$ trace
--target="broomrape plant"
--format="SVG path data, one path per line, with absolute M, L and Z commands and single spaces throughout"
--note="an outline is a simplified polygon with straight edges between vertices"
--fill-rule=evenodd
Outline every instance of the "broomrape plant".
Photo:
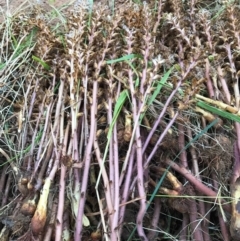
M 39 6 L 29 12 L 21 11 L 1 24 L 0 77 L 0 122 L 0 163 L 1 167 L 0 192 L 1 240 L 103 240 L 146 240 L 159 239 L 208 241 L 237 239 L 240 231 L 238 207 L 239 198 L 240 154 L 239 92 L 240 58 L 240 10 L 238 1 L 207 2 L 203 1 L 160 0 L 141 3 L 111 3 L 109 7 L 103 3 L 86 3 L 77 1 L 73 8 L 64 12 L 54 9 L 56 14 L 51 15 Z

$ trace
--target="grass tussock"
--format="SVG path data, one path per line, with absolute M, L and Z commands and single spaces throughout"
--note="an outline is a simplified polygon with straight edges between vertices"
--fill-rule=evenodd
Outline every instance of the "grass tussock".
M 10 17 L 6 16 L 0 27 L 0 124 L 0 175 L 0 240 L 7 240 L 199 240 L 227 240 L 238 236 L 239 228 L 238 209 L 240 130 L 239 104 L 240 42 L 240 7 L 238 1 L 161 1 L 118 4 L 110 8 L 102 3 L 76 3 L 68 10 L 53 9 L 48 11 L 40 6 L 19 12 Z

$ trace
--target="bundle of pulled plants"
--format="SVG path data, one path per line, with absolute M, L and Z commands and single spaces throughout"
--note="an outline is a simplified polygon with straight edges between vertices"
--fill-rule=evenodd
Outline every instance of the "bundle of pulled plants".
M 238 240 L 240 229 L 239 209 L 240 187 L 240 118 L 239 114 L 240 38 L 240 7 L 238 1 L 209 2 L 205 1 L 160 0 L 155 2 L 133 3 L 116 3 L 114 8 L 103 3 L 77 3 L 65 12 L 49 12 L 38 6 L 5 18 L 0 28 L 1 53 L 0 60 L 0 166 L 0 240 L 57 240 L 87 240 L 195 240 L 199 241 Z

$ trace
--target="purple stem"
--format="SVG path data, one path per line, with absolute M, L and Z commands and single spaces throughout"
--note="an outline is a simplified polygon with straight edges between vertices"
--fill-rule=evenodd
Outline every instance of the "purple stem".
M 233 86 L 235 97 L 235 105 L 238 109 L 239 107 L 240 96 L 239 85 L 239 79 L 237 75 L 237 71 L 235 65 L 232 54 L 231 45 L 232 44 L 227 44 L 226 43 L 225 48 L 227 52 L 228 57 L 231 69 L 230 69 L 232 76 Z
M 114 127 L 113 132 L 113 140 L 114 164 L 114 192 L 115 190 L 113 202 L 114 204 L 114 213 L 112 227 L 112 233 L 116 232 L 116 236 L 118 232 L 119 210 L 119 205 L 120 201 L 119 196 L 120 196 L 119 183 L 119 154 L 118 145 L 117 130 L 117 126 L 115 123 Z
M 228 230 L 230 229 L 228 229 L 226 224 L 219 209 L 218 210 L 219 223 L 220 225 L 221 231 L 223 238 L 224 241 L 229 241 L 231 240 L 229 235 L 229 231 Z
M 142 144 L 141 138 L 140 127 L 138 124 L 136 127 L 135 136 L 135 140 L 137 148 L 136 150 L 137 160 L 137 180 L 138 192 L 141 199 L 140 200 L 140 206 L 139 211 L 137 217 L 137 228 L 138 234 L 141 240 L 143 240 L 147 241 L 147 238 L 144 232 L 143 227 L 143 219 L 146 209 L 146 195 L 144 187 L 144 180 L 143 175 L 144 177 L 143 165 Z M 138 110 L 137 101 L 135 95 L 135 91 L 133 77 L 133 72 L 130 68 L 129 71 L 129 84 L 131 93 L 132 101 L 133 120 L 138 120 L 139 113 L 137 112 L 141 110 L 142 109 Z
M 209 232 L 209 225 L 208 225 L 209 223 L 208 219 L 206 217 L 206 212 L 207 214 L 206 209 L 204 203 L 204 202 L 201 197 L 201 200 L 199 200 L 199 210 L 200 216 L 204 219 L 201 223 L 202 232 L 203 236 L 203 240 L 206 241 L 211 241 L 210 235 Z
M 179 240 L 182 241 L 186 241 L 188 236 L 188 227 L 187 229 L 189 222 L 189 215 L 188 213 L 184 213 L 182 219 L 182 228 L 179 235 Z
M 66 166 L 64 166 L 61 162 L 60 184 L 59 187 L 59 198 L 58 207 L 56 224 L 55 235 L 55 241 L 60 241 L 62 237 L 63 223 L 63 216 L 64 206 L 65 194 L 66 180 L 65 182 L 66 174 Z M 70 122 L 69 122 L 65 131 L 65 136 L 63 145 L 62 154 L 64 156 L 66 156 L 67 145 L 68 141 L 70 125 Z
M 199 219 L 198 215 L 198 211 L 196 201 L 197 200 L 191 199 L 188 201 L 189 207 L 189 211 L 190 223 L 193 239 L 193 240 L 202 241 L 203 241 L 203 238 L 201 230 L 201 226 L 199 222 L 202 222 Z
M 109 179 L 110 191 L 112 198 L 112 202 L 114 202 L 114 194 L 115 196 L 114 188 L 115 188 L 113 184 L 114 182 L 114 163 L 113 156 L 114 158 L 113 149 L 113 135 L 111 135 L 111 137 L 109 145 Z M 109 83 L 110 92 L 110 96 L 108 96 L 108 122 L 109 126 L 111 125 L 113 117 L 112 116 L 113 111 L 112 106 L 113 102 L 112 104 L 112 78 L 110 78 Z M 116 124 L 115 125 L 116 127 Z
M 121 200 L 122 205 L 123 204 L 127 202 L 129 194 L 129 190 L 132 174 L 134 160 L 135 156 L 136 147 L 137 146 L 133 145 L 131 151 L 129 162 L 127 170 L 126 178 L 125 179 L 123 192 Z M 126 206 L 127 205 L 123 205 L 120 209 L 119 216 L 120 219 L 119 222 L 121 225 L 124 219 L 124 217 Z
M 206 83 L 209 95 L 210 98 L 214 98 L 215 97 L 214 90 L 210 76 L 210 64 L 208 59 L 206 59 L 205 69 L 205 73 Z
M 219 208 L 216 210 L 218 210 L 218 214 L 219 222 L 221 230 L 221 231 L 223 238 L 224 241 L 230 241 L 229 233 L 226 222 L 224 220 L 221 213 Z M 215 174 L 212 174 L 213 184 L 213 188 L 214 186 L 215 190 L 218 190 L 219 189 L 219 185 L 217 181 L 217 178 Z
M 148 240 L 154 240 L 156 238 L 156 234 L 157 234 L 156 230 L 159 229 L 158 224 L 159 226 L 159 221 L 161 209 L 162 205 L 161 207 L 161 199 L 157 197 L 155 199 L 155 203 L 154 208 L 153 215 L 151 223 L 151 229 L 148 234 Z
M 140 127 L 139 125 L 136 127 L 135 138 L 137 149 L 136 148 L 137 161 L 137 183 L 139 195 L 141 199 L 140 200 L 140 208 L 137 217 L 137 228 L 139 236 L 142 240 L 146 240 L 147 241 L 147 237 L 145 235 L 143 228 L 143 218 L 145 213 L 146 207 L 146 195 L 144 187 L 144 180 L 143 175 L 144 177 L 143 166 L 143 165 L 142 144 L 140 131 Z M 133 119 L 138 120 L 137 109 L 137 100 L 136 102 L 134 87 L 132 78 L 132 74 L 129 74 L 129 81 L 132 98 L 133 112 Z
M 152 159 L 158 149 L 161 142 L 167 133 L 170 128 L 175 122 L 175 121 L 179 114 L 177 111 L 174 116 L 168 124 L 160 136 L 152 151 L 148 157 L 146 162 L 144 166 L 144 168 L 148 168 L 147 167 L 149 163 Z
M 101 171 L 102 171 L 102 176 L 104 184 L 105 198 L 106 198 L 107 208 L 110 219 L 111 228 L 113 229 L 112 227 L 113 221 L 112 223 L 114 208 L 113 210 L 113 205 L 112 196 L 110 190 L 110 182 L 105 168 L 103 167 Z M 103 159 L 101 158 L 101 154 L 99 146 L 97 139 L 95 139 L 94 142 L 94 147 L 95 155 L 96 155 L 99 166 L 100 168 L 102 165 Z
M 188 167 L 187 158 L 187 154 L 185 148 L 185 133 L 184 135 L 185 130 L 184 130 L 185 128 L 183 124 L 184 123 L 178 123 L 178 140 L 179 148 L 181 151 L 180 155 L 181 165 L 185 166 L 183 167 Z
M 236 141 L 235 140 L 234 147 L 234 162 L 233 171 L 232 175 L 231 184 L 234 184 L 239 177 L 240 175 L 240 154 L 238 146 Z
M 199 178 L 200 181 L 201 179 L 201 178 L 199 174 L 198 158 L 197 156 L 195 147 L 191 145 L 189 149 L 190 149 L 191 156 L 192 160 L 193 172 L 197 178 Z M 188 139 L 190 143 L 190 140 L 191 142 L 193 138 L 192 136 L 192 132 L 190 128 L 187 128 Z
M 223 91 L 223 93 L 225 96 L 225 97 L 227 104 L 230 104 L 231 102 L 231 95 L 229 91 L 228 86 L 224 77 L 223 76 L 223 72 L 221 67 L 219 66 L 218 65 L 217 70 L 219 79 L 220 79 Z
M 93 144 L 96 130 L 96 126 L 97 120 L 96 121 L 97 111 L 97 100 L 98 82 L 94 80 L 93 85 L 93 96 L 91 106 L 91 118 L 90 133 L 85 155 L 84 159 L 84 167 L 82 180 L 80 198 L 77 217 L 76 220 L 76 224 L 75 235 L 74 240 L 77 241 L 81 240 L 82 226 L 82 220 L 84 212 L 84 207 L 86 199 L 87 186 L 88 180 L 89 170 L 91 161 L 92 151 Z
M 41 168 L 37 177 L 37 180 L 35 186 L 35 190 L 40 190 L 42 186 L 43 178 L 45 172 L 47 167 L 49 164 L 49 160 L 52 158 L 53 154 L 53 142 L 54 141 L 50 140 L 50 144 L 48 145 L 47 152 L 46 156 L 44 158 L 44 162 L 42 164 Z M 35 176 L 35 175 L 36 174 L 32 175 Z

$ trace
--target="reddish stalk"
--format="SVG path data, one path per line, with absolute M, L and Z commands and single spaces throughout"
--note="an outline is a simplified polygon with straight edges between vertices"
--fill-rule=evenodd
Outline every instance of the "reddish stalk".
M 225 46 L 225 48 L 227 52 L 227 54 L 229 61 L 231 69 L 232 79 L 233 83 L 233 87 L 235 96 L 235 105 L 238 109 L 239 107 L 240 98 L 239 83 L 239 77 L 237 76 L 237 72 L 235 64 L 233 58 L 232 53 L 231 44 L 226 43 Z
M 140 208 L 137 217 L 137 228 L 139 236 L 142 240 L 146 240 L 147 241 L 147 238 L 144 232 L 143 227 L 143 219 L 146 209 L 146 194 L 144 189 L 143 166 L 143 165 L 142 144 L 140 131 L 140 127 L 139 124 L 136 128 L 135 136 L 135 140 L 137 148 L 136 150 L 137 166 L 137 183 L 139 195 L 141 199 L 140 202 Z M 132 76 L 131 70 L 129 70 L 129 83 L 131 92 L 133 109 L 133 118 L 138 121 L 137 116 L 137 110 L 138 110 L 137 106 L 137 102 L 134 93 L 135 93 Z
M 190 223 L 192 234 L 193 240 L 203 241 L 203 239 L 201 227 L 200 223 L 201 221 L 199 219 L 197 205 L 196 200 L 190 199 L 189 201 L 188 199 L 189 207 L 189 213 Z
M 119 164 L 120 162 L 119 157 L 118 138 L 117 129 L 117 125 L 116 122 L 113 128 L 113 153 L 114 174 L 114 191 L 115 191 L 112 195 L 114 194 L 113 204 L 114 206 L 114 211 L 112 227 L 112 232 L 115 232 L 118 240 L 122 239 L 121 238 L 121 228 L 119 228 L 119 224 L 120 218 L 119 216 L 120 212 L 120 208 L 119 206 L 121 201 L 120 198 L 120 179 Z M 120 93 L 121 85 L 121 83 L 118 84 L 117 94 L 116 96 L 118 97 Z M 111 89 L 113 88 L 110 85 Z
M 50 138 L 50 142 L 47 148 L 47 152 L 43 162 L 41 168 L 37 177 L 35 188 L 35 190 L 40 190 L 40 189 L 42 186 L 43 181 L 43 177 L 46 171 L 46 169 L 49 164 L 49 162 L 53 155 L 53 142 L 51 136 Z M 32 176 L 34 176 L 33 174 Z
M 118 228 L 119 214 L 119 201 L 120 203 L 119 197 L 120 193 L 119 188 L 120 187 L 119 180 L 119 156 L 118 147 L 117 128 L 117 124 L 116 122 L 113 128 L 113 132 L 110 138 L 109 149 L 109 178 L 108 183 L 110 186 L 110 194 L 112 199 L 112 203 L 114 207 L 114 210 L 113 217 L 111 225 L 112 229 L 112 232 L 116 232 L 116 235 L 119 236 Z M 109 126 L 110 126 L 113 120 L 113 115 L 112 117 L 113 109 L 113 100 L 118 98 L 120 91 L 121 87 L 121 83 L 119 83 L 119 87 L 117 91 L 116 98 L 114 95 L 114 87 L 112 73 L 113 75 L 113 67 L 112 65 L 108 67 L 110 77 L 108 81 L 109 88 L 108 101 L 108 105 L 107 109 L 108 113 L 108 122 Z
M 160 214 L 161 210 L 161 199 L 157 197 L 156 196 L 155 201 L 153 215 L 151 223 L 151 229 L 148 234 L 147 238 L 149 239 L 147 240 L 154 240 L 156 237 L 157 233 L 156 231 L 161 227 L 158 227 L 159 223 Z
M 192 199 L 190 199 L 187 201 L 189 205 L 189 213 L 190 223 L 193 239 L 196 240 L 203 241 L 203 239 L 201 227 L 201 221 L 199 220 L 197 204 L 196 200 Z M 181 166 L 182 166 L 187 169 L 188 168 L 187 155 L 185 148 L 186 144 L 185 143 L 185 132 L 184 127 L 182 123 L 178 123 L 178 129 L 179 137 L 178 139 L 179 147 L 181 151 L 180 158 Z M 197 175 L 199 175 L 198 172 Z
M 216 200 L 218 195 L 216 192 L 206 186 L 195 177 L 190 171 L 183 167 L 181 167 L 172 161 L 168 159 L 164 162 L 167 164 L 176 171 L 183 175 L 191 184 L 195 187 L 196 191 L 200 192 Z M 225 200 L 223 200 L 221 201 L 223 209 L 230 213 L 231 211 L 231 206 L 228 204 L 227 204 Z
M 159 147 L 159 146 L 163 139 L 166 135 L 168 131 L 175 122 L 179 114 L 179 112 L 176 112 L 172 119 L 170 121 L 167 125 L 166 127 L 158 139 L 158 140 L 147 159 L 144 165 L 145 170 L 148 166 L 148 165 L 152 159 Z
M 121 199 L 121 203 L 126 203 L 128 200 L 130 187 L 130 183 L 132 179 L 132 175 L 133 165 L 135 157 L 136 148 L 135 143 L 132 147 L 132 148 L 129 160 L 126 176 L 123 188 L 123 193 Z M 119 221 L 120 225 L 122 225 L 124 218 L 125 211 L 126 207 L 126 205 L 124 205 L 120 208 L 119 215 Z
M 114 210 L 113 205 L 112 194 L 110 190 L 110 181 L 108 177 L 107 172 L 104 166 L 102 168 L 102 176 L 104 184 L 105 195 L 107 206 L 108 213 L 110 220 L 111 231 L 114 232 L 113 221 Z M 98 138 L 95 138 L 94 143 L 94 148 L 95 154 L 97 158 L 98 163 L 101 168 L 103 160 L 101 157 L 101 154 L 99 146 L 97 139 Z M 107 232 L 107 230 L 103 230 L 106 232 Z M 104 220 L 104 217 L 101 218 Z
M 182 228 L 179 235 L 179 240 L 182 241 L 186 241 L 188 236 L 188 231 L 189 219 L 189 215 L 188 213 L 184 213 L 182 219 Z
M 203 198 L 199 198 L 199 209 L 200 217 L 204 218 L 203 222 L 201 222 L 201 224 L 203 236 L 204 241 L 209 241 L 211 240 L 208 229 L 208 221 L 206 221 L 206 213 L 204 200 L 201 199 Z M 198 160 L 196 151 L 195 147 L 191 145 L 190 147 L 189 147 L 192 159 L 193 173 L 199 180 L 200 181 L 202 181 L 200 174 L 199 176 L 199 171 Z M 192 134 L 192 132 L 190 128 L 187 129 L 187 130 L 189 142 L 193 139 Z
M 229 229 L 227 227 L 226 222 L 225 222 L 219 209 L 218 208 L 218 212 L 219 222 L 220 226 L 222 235 L 224 241 L 230 241 L 231 239 L 229 233 Z
M 113 184 L 114 182 L 114 161 L 113 141 L 114 136 L 112 134 L 110 138 L 109 149 L 109 179 L 110 191 L 112 198 L 112 202 L 114 202 L 114 198 L 115 192 L 114 193 L 115 188 Z M 110 125 L 112 122 L 112 115 L 113 111 L 112 106 L 112 92 L 109 97 L 108 95 L 108 124 Z M 112 78 L 110 78 L 110 81 L 109 86 L 111 90 L 112 80 Z M 116 127 L 116 124 L 115 125 Z
M 135 121 L 134 131 L 136 146 L 137 146 L 136 150 L 137 170 L 137 182 L 138 192 L 141 199 L 140 200 L 140 207 L 138 213 L 136 223 L 137 221 L 137 229 L 139 237 L 143 240 L 147 240 L 147 238 L 144 232 L 143 227 L 143 219 L 146 209 L 146 195 L 144 187 L 144 177 L 143 164 L 142 145 L 140 129 L 140 127 L 138 123 L 142 106 L 143 105 L 138 106 L 136 97 L 135 92 L 135 88 L 134 84 L 135 80 L 133 79 L 134 73 L 132 69 L 128 67 L 127 73 L 128 71 L 128 82 L 130 90 L 132 104 L 132 108 L 133 118 Z M 132 47 L 133 45 L 135 36 L 133 31 L 128 30 L 127 33 L 128 34 L 127 41 L 128 48 L 126 52 L 130 55 L 133 51 Z
M 203 218 L 203 221 L 201 221 L 201 226 L 203 238 L 204 241 L 211 241 L 211 240 L 209 232 L 209 222 L 207 218 L 206 217 L 207 214 L 205 206 L 204 200 L 201 199 L 203 198 L 201 198 L 198 203 L 199 203 L 199 213 L 201 218 Z
M 70 217 L 71 219 L 70 214 L 69 205 L 66 204 L 65 209 L 64 207 L 63 218 L 63 232 L 62 237 L 64 234 L 64 237 L 69 237 L 71 236 L 70 232 L 71 234 L 70 221 L 71 223 Z
M 98 82 L 94 80 L 93 85 L 93 90 L 91 108 L 91 114 L 90 131 L 89 138 L 84 159 L 84 167 L 81 185 L 80 198 L 77 217 L 76 219 L 76 223 L 75 234 L 74 240 L 77 241 L 81 240 L 82 226 L 82 220 L 84 212 L 84 204 L 85 206 L 87 188 L 89 171 L 91 161 L 92 151 L 93 144 L 96 131 L 96 127 L 97 119 L 96 121 L 97 111 L 97 100 Z
M 210 74 L 210 64 L 208 59 L 206 59 L 205 62 L 206 62 L 205 65 L 205 71 L 206 83 L 208 91 L 209 96 L 210 98 L 214 98 L 215 97 L 214 90 L 211 79 Z
M 228 232 L 227 224 L 224 220 L 219 208 L 217 208 L 218 213 L 218 217 L 221 230 L 221 233 L 224 241 L 230 241 L 229 230 Z M 215 180 L 217 180 L 217 176 L 214 174 L 212 174 L 213 183 L 213 187 L 217 190 L 219 189 L 219 186 L 217 181 Z
M 203 215 L 204 221 L 202 223 L 202 228 L 204 241 L 210 241 L 212 240 L 210 235 L 209 232 L 210 215 L 211 210 L 212 206 L 212 204 L 210 203 L 208 203 L 200 202 L 204 204 L 204 217 Z M 200 206 L 200 210 L 201 212 L 201 208 Z
M 113 144 L 114 162 L 114 189 L 115 193 L 112 194 L 114 198 L 113 201 L 114 199 L 113 205 L 114 203 L 114 211 L 112 227 L 112 232 L 116 232 L 116 235 L 120 241 L 120 236 L 118 231 L 119 231 L 118 227 L 119 217 L 119 206 L 120 202 L 119 177 L 119 156 L 118 143 L 117 132 L 117 128 L 116 123 L 113 130 Z M 111 240 L 113 240 L 112 238 Z
M 240 175 L 240 154 L 238 144 L 236 141 L 234 144 L 234 160 L 233 173 L 232 175 L 231 184 L 234 184 L 239 177 Z
M 187 155 L 185 147 L 185 128 L 183 124 L 184 123 L 178 123 L 178 140 L 179 150 L 181 151 L 180 153 L 180 157 L 181 165 L 185 167 L 186 169 L 188 166 L 187 159 Z
M 55 237 L 55 241 L 60 241 L 62 237 L 63 225 L 63 221 L 64 203 L 65 198 L 66 176 L 66 166 L 63 165 L 63 163 L 61 163 L 60 183 L 59 186 L 59 198 L 57 214 L 56 220 L 57 218 L 56 224 Z M 63 144 L 62 155 L 64 158 L 67 154 L 67 146 L 69 135 L 70 125 L 70 121 L 67 126 L 65 131 L 65 135 Z
M 224 75 L 221 67 L 219 66 L 218 65 L 217 70 L 218 76 L 221 82 L 222 88 L 223 89 L 223 93 L 225 96 L 225 100 L 227 104 L 230 104 L 231 102 L 231 95 L 229 91 L 228 86 L 226 82 L 226 78 L 225 80 Z

